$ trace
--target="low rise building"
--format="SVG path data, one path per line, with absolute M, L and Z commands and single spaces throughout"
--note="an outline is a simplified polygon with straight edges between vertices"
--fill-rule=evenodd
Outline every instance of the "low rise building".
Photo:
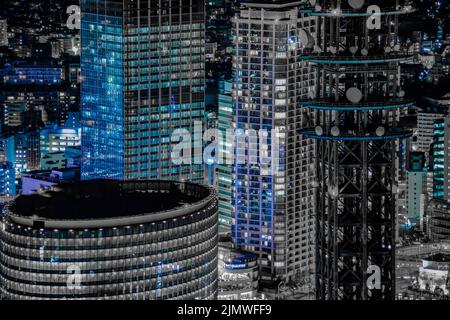
M 256 299 L 257 297 L 258 281 L 258 273 L 257 258 L 255 254 L 240 251 L 233 248 L 231 241 L 219 242 L 218 258 L 219 256 L 219 281 L 218 300 L 239 300 Z
M 423 291 L 439 296 L 450 296 L 449 285 L 450 255 L 446 254 L 436 254 L 422 260 L 422 265 L 419 270 L 419 275 L 418 282 L 419 290 Z
M 79 169 L 73 168 L 67 169 L 50 170 L 40 171 L 35 171 L 22 174 L 22 194 L 27 195 L 32 194 L 38 191 L 50 189 L 51 187 L 60 183 L 76 181 L 79 177 Z

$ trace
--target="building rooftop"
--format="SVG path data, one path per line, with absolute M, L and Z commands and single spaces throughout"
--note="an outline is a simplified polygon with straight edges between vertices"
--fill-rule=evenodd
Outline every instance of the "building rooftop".
M 299 0 L 300 1 L 290 0 L 241 0 L 241 4 L 247 7 L 251 7 L 268 8 L 278 9 L 296 6 L 302 5 L 306 2 L 305 1 Z
M 164 212 L 180 211 L 178 214 L 163 215 L 164 218 L 173 216 L 182 215 L 182 211 L 190 211 L 191 205 L 197 204 L 212 196 L 213 192 L 210 188 L 191 183 L 180 183 L 156 180 L 140 181 L 121 181 L 102 179 L 60 184 L 49 190 L 39 192 L 32 195 L 22 195 L 16 198 L 8 207 L 8 214 L 17 222 L 27 225 L 34 225 L 33 221 L 45 221 L 47 225 L 74 227 L 89 227 L 89 224 L 97 226 L 104 226 L 125 225 L 160 220 L 154 215 Z M 75 223 L 63 223 L 71 221 Z
M 439 262 L 450 263 L 450 254 L 447 254 L 440 253 L 429 256 L 423 260 L 427 260 L 425 261 Z
M 38 180 L 43 181 L 58 183 L 64 182 L 64 180 L 71 179 L 73 180 L 75 176 L 79 175 L 79 168 L 76 167 L 72 168 L 64 168 L 48 170 L 40 170 L 27 172 L 22 175 L 22 178 L 26 178 Z

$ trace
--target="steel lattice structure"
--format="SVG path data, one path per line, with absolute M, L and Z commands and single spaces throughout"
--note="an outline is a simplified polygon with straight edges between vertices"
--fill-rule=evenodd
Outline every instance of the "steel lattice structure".
M 400 86 L 399 62 L 408 58 L 397 41 L 398 15 L 410 12 L 411 8 L 396 1 L 356 1 L 317 1 L 313 9 L 303 11 L 307 15 L 317 16 L 317 41 L 312 55 L 300 59 L 307 59 L 316 66 L 317 85 L 312 95 L 313 100 L 304 103 L 314 114 L 314 127 L 300 132 L 316 140 L 317 156 L 317 222 L 316 299 L 364 300 L 369 299 L 395 299 L 395 213 L 396 156 L 398 140 L 410 137 L 410 132 L 402 129 L 399 122 L 402 111 L 413 103 L 405 98 Z M 380 282 L 372 281 L 372 271 L 379 267 Z

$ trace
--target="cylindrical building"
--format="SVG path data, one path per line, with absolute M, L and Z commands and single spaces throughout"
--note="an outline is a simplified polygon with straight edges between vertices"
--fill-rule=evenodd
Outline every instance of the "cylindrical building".
M 32 195 L 19 197 L 8 206 L 0 226 L 1 253 L 0 266 L 1 296 L 6 299 L 130 299 L 143 300 L 166 299 L 214 299 L 217 295 L 217 261 L 218 231 L 217 198 L 213 189 L 195 184 L 164 181 L 129 181 L 93 180 L 56 186 L 49 190 Z

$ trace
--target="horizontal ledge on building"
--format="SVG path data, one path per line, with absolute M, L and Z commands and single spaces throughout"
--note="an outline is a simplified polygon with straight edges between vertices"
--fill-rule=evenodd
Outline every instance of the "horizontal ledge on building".
M 412 131 L 402 131 L 390 133 L 385 134 L 381 136 L 373 135 L 346 135 L 342 134 L 337 136 L 328 135 L 324 134 L 325 135 L 319 135 L 313 130 L 307 129 L 299 130 L 298 133 L 312 139 L 321 140 L 349 141 L 365 141 L 388 140 L 392 140 L 403 139 L 412 136 Z
M 343 56 L 328 54 L 318 54 L 316 55 L 310 55 L 300 56 L 298 59 L 301 61 L 308 61 L 312 63 L 321 64 L 345 65 L 368 64 L 374 64 L 394 62 L 406 61 L 412 58 L 412 55 L 397 55 L 369 56 Z
M 344 111 L 367 110 L 376 110 L 395 109 L 406 108 L 414 106 L 414 102 L 412 100 L 400 99 L 396 99 L 398 100 L 386 101 L 362 102 L 358 103 L 338 102 L 329 101 L 325 100 L 317 100 L 300 102 L 300 106 L 311 108 L 309 109 L 325 110 Z

